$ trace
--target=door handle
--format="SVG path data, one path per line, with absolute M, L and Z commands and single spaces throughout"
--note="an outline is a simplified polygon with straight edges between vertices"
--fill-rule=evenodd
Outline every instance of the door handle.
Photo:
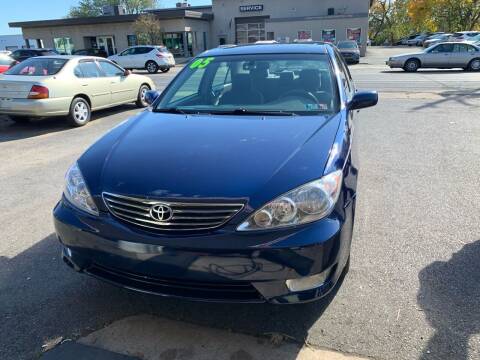
M 85 87 L 89 85 L 87 84 L 82 84 L 81 86 Z

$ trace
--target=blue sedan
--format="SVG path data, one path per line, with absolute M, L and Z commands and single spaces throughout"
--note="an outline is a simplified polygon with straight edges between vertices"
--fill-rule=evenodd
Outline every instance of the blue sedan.
M 146 97 L 150 104 L 149 108 L 113 129 L 87 150 L 67 171 L 63 196 L 54 209 L 55 229 L 63 248 L 64 262 L 77 271 L 132 290 L 165 296 L 205 301 L 232 302 L 267 302 L 280 304 L 308 302 L 325 296 L 348 270 L 355 211 L 358 168 L 354 135 L 354 115 L 358 109 L 374 106 L 378 100 L 376 92 L 357 92 L 348 69 L 337 49 L 328 44 L 264 45 L 235 46 L 207 51 L 186 65 L 162 93 L 149 92 Z

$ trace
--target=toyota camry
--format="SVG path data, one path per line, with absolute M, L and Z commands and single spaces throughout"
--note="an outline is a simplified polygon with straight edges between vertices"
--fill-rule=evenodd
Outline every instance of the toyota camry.
M 150 106 L 144 111 L 117 126 L 87 150 L 67 171 L 63 195 L 54 210 L 56 232 L 62 245 L 64 262 L 77 271 L 126 288 L 147 293 L 202 301 L 239 302 L 301 303 L 324 297 L 348 270 L 356 201 L 357 168 L 354 123 L 357 110 L 376 105 L 378 98 L 376 92 L 356 92 L 349 70 L 337 49 L 329 44 L 242 45 L 209 50 L 187 64 L 162 93 L 151 91 L 145 97 Z

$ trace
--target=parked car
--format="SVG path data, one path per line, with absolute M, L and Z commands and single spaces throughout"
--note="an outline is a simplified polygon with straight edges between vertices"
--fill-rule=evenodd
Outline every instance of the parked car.
M 97 49 L 91 48 L 89 49 L 82 49 L 74 51 L 73 55 L 86 56 L 94 56 L 98 57 L 107 58 L 108 56 L 107 52 L 106 51 L 102 49 Z
M 393 45 L 408 45 L 408 41 L 414 39 L 420 35 L 421 34 L 413 34 L 409 36 L 401 39 Z
M 436 44 L 443 42 L 447 42 L 450 38 L 453 35 L 449 33 L 443 33 L 445 34 L 441 34 L 432 36 L 424 41 L 423 46 L 425 48 L 427 48 Z
M 10 56 L 16 60 L 16 61 L 21 62 L 27 59 L 32 57 L 41 56 L 58 55 L 58 52 L 56 50 L 52 49 L 40 48 L 42 49 L 18 49 L 14 51 L 13 52 Z
M 352 127 L 356 110 L 375 105 L 379 99 L 375 92 L 356 92 L 349 70 L 334 45 L 274 44 L 211 49 L 189 63 L 162 93 L 149 92 L 146 98 L 152 107 L 118 126 L 96 143 L 74 163 L 67 173 L 64 195 L 53 211 L 56 232 L 63 246 L 63 260 L 75 270 L 132 290 L 160 295 L 210 301 L 292 303 L 310 301 L 326 295 L 348 269 L 356 200 L 357 167 Z
M 452 35 L 449 40 L 450 41 L 455 42 L 459 42 L 468 41 L 472 38 L 480 34 L 480 31 L 463 31 L 461 32 L 457 32 Z
M 423 42 L 428 36 L 429 35 L 423 34 L 411 39 L 407 40 L 407 45 L 410 46 L 421 46 Z
M 476 44 L 480 43 L 480 34 L 477 35 L 472 37 L 468 40 L 464 41 L 464 42 L 477 45 Z
M 129 48 L 118 54 L 110 56 L 109 59 L 127 69 L 145 69 L 150 73 L 155 73 L 159 71 L 164 72 L 168 72 L 170 68 L 175 66 L 175 61 L 173 56 L 167 48 L 163 46 L 135 46 Z
M 0 54 L 0 73 L 3 73 L 9 69 L 9 68 L 17 63 L 17 61 L 13 59 L 13 58 L 7 55 L 4 55 Z
M 419 53 L 413 53 L 400 55 L 392 57 L 387 61 L 387 65 L 393 68 L 402 68 L 408 72 L 414 72 L 421 68 L 461 68 L 472 71 L 480 71 L 480 48 L 474 45 L 463 43 L 445 42 L 433 46 Z
M 138 75 L 134 75 L 106 59 L 88 57 L 56 55 L 30 58 L 14 66 L 0 76 L 0 114 L 7 115 L 15 122 L 25 122 L 34 117 L 66 116 L 70 124 L 74 126 L 83 126 L 90 120 L 91 112 L 97 110 L 135 101 L 138 107 L 146 107 L 145 95 L 148 90 L 154 89 L 154 84 L 149 77 Z
M 337 45 L 338 48 L 344 59 L 347 63 L 358 64 L 360 61 L 360 50 L 356 41 L 351 40 L 347 40 L 345 41 L 339 41 Z
M 8 50 L 0 50 L 0 55 L 11 55 L 12 53 L 12 51 Z

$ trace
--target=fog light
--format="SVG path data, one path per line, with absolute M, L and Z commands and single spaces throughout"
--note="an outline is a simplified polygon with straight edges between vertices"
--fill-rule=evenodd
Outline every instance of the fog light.
M 317 288 L 321 286 L 327 279 L 331 271 L 331 268 L 321 273 L 311 276 L 295 279 L 290 279 L 286 281 L 286 285 L 289 290 L 293 292 L 297 292 L 309 290 Z

